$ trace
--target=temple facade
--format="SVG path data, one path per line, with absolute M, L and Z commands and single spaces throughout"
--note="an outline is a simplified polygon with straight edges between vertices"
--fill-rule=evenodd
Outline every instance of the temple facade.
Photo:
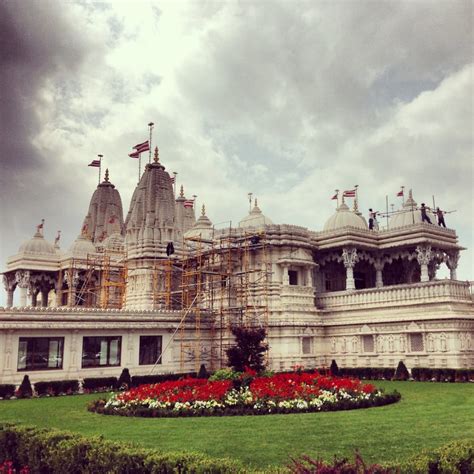
M 120 195 L 107 174 L 93 195 L 79 235 L 66 252 L 59 248 L 59 235 L 55 243 L 48 242 L 43 235 L 44 224 L 40 224 L 32 238 L 21 245 L 17 254 L 8 259 L 3 277 L 8 303 L 0 312 L 0 383 L 19 383 L 26 372 L 33 382 L 117 375 L 126 367 L 133 375 L 194 371 L 203 363 L 209 371 L 226 365 L 225 351 L 232 343 L 232 325 L 265 326 L 269 347 L 266 364 L 274 370 L 287 370 L 298 364 L 309 368 L 328 366 L 333 359 L 343 367 L 395 367 L 401 359 L 411 367 L 474 368 L 474 304 L 469 283 L 457 280 L 456 271 L 462 249 L 454 230 L 424 222 L 411 190 L 402 208 L 391 215 L 388 227 L 369 229 L 355 202 L 352 210 L 342 198 L 336 210 L 320 231 L 284 224 L 276 224 L 263 214 L 257 203 L 235 228 L 215 228 L 203 207 L 197 220 L 192 200 L 186 198 L 183 188 L 176 197 L 171 177 L 161 162 L 156 148 L 153 162 L 147 165 L 133 195 L 125 220 Z M 437 273 L 444 264 L 449 269 L 450 279 L 437 279 Z

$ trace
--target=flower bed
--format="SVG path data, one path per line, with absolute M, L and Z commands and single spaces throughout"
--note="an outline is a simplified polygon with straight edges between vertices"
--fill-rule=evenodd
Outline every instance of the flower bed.
M 160 417 L 180 416 L 233 415 L 308 412 L 353 409 L 384 405 L 398 401 L 401 396 L 396 392 L 387 395 L 370 384 L 365 384 L 356 379 L 324 376 L 316 373 L 286 373 L 265 377 L 251 376 L 247 373 L 237 380 L 211 380 L 191 378 L 154 384 L 144 385 L 113 395 L 108 401 L 100 400 L 93 402 L 89 409 L 98 413 L 131 416 Z

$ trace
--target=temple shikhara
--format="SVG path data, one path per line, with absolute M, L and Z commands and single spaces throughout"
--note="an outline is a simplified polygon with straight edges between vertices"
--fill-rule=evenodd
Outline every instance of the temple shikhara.
M 48 219 L 37 226 L 36 233 L 19 247 L 18 252 L 7 260 L 3 275 L 8 304 L 0 310 L 0 378 L 3 383 L 19 383 L 26 372 L 32 381 L 76 379 L 99 376 L 118 376 L 123 368 L 128 368 L 132 375 L 196 371 L 203 363 L 209 371 L 226 365 L 226 350 L 234 341 L 230 330 L 233 325 L 265 327 L 269 346 L 266 363 L 273 370 L 287 370 L 298 364 L 308 368 L 328 366 L 334 358 L 341 367 L 395 367 L 401 359 L 408 367 L 457 368 L 474 367 L 474 312 L 469 283 L 457 280 L 456 271 L 462 248 L 454 230 L 436 225 L 435 215 L 431 215 L 432 224 L 423 221 L 415 193 L 410 190 L 401 208 L 392 213 L 387 226 L 371 229 L 357 207 L 357 199 L 348 203 L 341 195 L 335 213 L 324 223 L 315 223 L 315 230 L 289 224 L 275 223 L 263 214 L 255 198 L 250 211 L 236 227 L 216 227 L 207 216 L 205 207 L 194 209 L 194 202 L 175 186 L 155 150 L 154 158 L 145 166 L 125 217 L 120 195 L 107 174 L 93 194 L 83 223 L 77 223 L 78 237 L 67 250 L 60 248 L 59 234 L 53 244 L 42 235 Z M 449 268 L 450 278 L 436 278 L 440 266 Z

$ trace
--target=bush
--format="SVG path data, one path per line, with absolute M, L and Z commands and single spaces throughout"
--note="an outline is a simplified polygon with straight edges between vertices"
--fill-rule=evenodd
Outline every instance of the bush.
M 32 396 L 33 392 L 31 384 L 28 375 L 25 375 L 20 386 L 16 392 L 16 396 L 19 398 L 29 398 Z
M 100 377 L 98 378 L 85 378 L 83 381 L 83 389 L 86 391 L 101 391 L 112 390 L 117 388 L 117 382 L 118 382 L 116 377 Z
M 241 379 L 240 378 L 243 372 L 236 372 L 234 371 L 230 368 L 224 368 L 218 370 L 212 375 L 209 377 L 209 381 L 235 380 Z
M 128 368 L 124 368 L 119 378 L 117 383 L 117 387 L 120 389 L 129 389 L 131 385 L 131 377 Z
M 395 380 L 399 380 L 404 381 L 409 379 L 410 375 L 403 361 L 400 361 L 395 372 L 395 374 L 393 378 Z
M 264 354 L 268 349 L 268 345 L 263 342 L 266 337 L 266 332 L 264 328 L 251 328 L 240 326 L 234 326 L 231 330 L 235 338 L 236 342 L 235 346 L 231 347 L 226 351 L 228 359 L 228 365 L 232 367 L 235 371 L 243 372 L 248 368 L 260 373 L 264 368 Z
M 205 364 L 201 364 L 198 374 L 197 373 L 197 378 L 201 378 L 202 379 L 207 378 L 205 379 L 209 378 L 209 373 L 207 372 Z
M 338 376 L 339 374 L 339 369 L 335 360 L 332 360 L 330 367 L 330 374 L 333 376 Z
M 474 441 L 470 440 L 453 441 L 435 450 L 431 451 L 425 450 L 418 454 L 410 458 L 399 466 L 391 466 L 396 467 L 402 472 L 409 474 L 420 474 L 428 473 L 432 474 L 451 473 L 468 474 L 474 472 Z
M 169 452 L 165 453 L 136 447 L 123 443 L 107 441 L 99 437 L 85 437 L 63 431 L 39 429 L 30 427 L 1 426 L 0 431 L 0 463 L 11 460 L 15 469 L 27 465 L 32 473 L 62 474 L 66 472 L 73 473 L 97 473 L 104 472 L 117 473 L 121 472 L 126 473 L 138 472 L 143 474 L 181 472 L 231 473 L 242 472 L 244 468 L 235 461 L 226 458 L 222 459 L 213 459 L 201 454 L 189 452 Z
M 14 395 L 15 389 L 15 385 L 11 384 L 0 384 L 0 397 L 3 398 L 9 398 Z
M 71 394 L 79 392 L 79 380 L 63 380 L 61 381 L 54 381 L 38 382 L 34 384 L 35 391 L 37 395 L 48 395 Z

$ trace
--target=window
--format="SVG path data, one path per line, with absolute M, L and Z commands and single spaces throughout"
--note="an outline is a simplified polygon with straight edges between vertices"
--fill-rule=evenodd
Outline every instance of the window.
M 374 352 L 374 339 L 372 335 L 364 335 L 363 338 L 363 344 L 364 352 Z
M 312 353 L 312 337 L 302 337 L 302 353 L 306 355 Z
M 161 356 L 162 352 L 162 336 L 140 336 L 139 361 L 139 365 L 153 365 L 156 363 L 161 364 L 162 362 Z M 158 360 L 159 356 L 161 358 Z
M 43 337 L 19 337 L 18 363 L 17 368 L 18 371 L 29 370 L 43 370 L 62 369 L 63 357 L 64 337 L 57 337 L 53 338 Z
M 114 366 L 119 366 L 121 357 L 121 336 L 112 336 L 108 337 L 102 336 L 97 337 L 83 337 L 82 368 L 89 367 Z
M 289 285 L 298 285 L 298 272 L 295 270 L 290 270 L 288 271 L 289 281 Z
M 424 351 L 423 335 L 420 333 L 413 333 L 415 334 L 410 334 L 410 346 L 411 352 L 419 352 Z

